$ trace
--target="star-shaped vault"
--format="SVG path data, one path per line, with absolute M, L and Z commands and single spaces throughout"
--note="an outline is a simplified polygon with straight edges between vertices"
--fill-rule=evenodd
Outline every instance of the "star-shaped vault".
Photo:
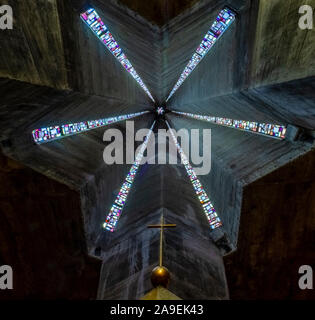
M 236 249 L 230 261 L 235 266 L 238 262 L 238 242 L 242 243 L 242 257 L 251 256 L 251 247 L 246 232 L 259 217 L 266 216 L 262 234 L 267 239 L 273 227 L 273 207 L 255 202 L 252 196 L 258 189 L 261 194 L 269 192 L 271 201 L 274 185 L 290 180 L 290 174 L 281 168 L 312 149 L 312 132 L 315 126 L 314 106 L 315 68 L 311 53 L 314 49 L 314 33 L 301 33 L 291 15 L 294 10 L 286 6 L 285 1 L 206 0 L 186 2 L 186 10 L 181 11 L 178 5 L 163 7 L 164 1 L 153 1 L 162 10 L 157 22 L 150 18 L 155 15 L 145 10 L 147 17 L 141 16 L 139 1 L 133 1 L 132 7 L 127 1 L 92 0 L 52 1 L 40 0 L 28 3 L 12 1 L 16 24 L 9 37 L 0 32 L 1 43 L 6 44 L 1 51 L 1 146 L 4 154 L 63 184 L 79 193 L 85 233 L 77 231 L 81 249 L 86 246 L 89 255 L 102 257 L 103 261 L 98 298 L 129 298 L 143 296 L 148 289 L 145 283 L 156 258 L 158 240 L 152 232 L 143 233 L 146 225 L 158 220 L 163 209 L 166 217 L 179 226 L 166 243 L 166 261 L 170 270 L 176 271 L 173 283 L 176 295 L 190 299 L 193 294 L 201 298 L 228 298 L 222 255 Z M 102 224 L 131 165 L 106 166 L 103 161 L 102 155 L 105 145 L 102 139 L 104 129 L 100 128 L 37 146 L 30 134 L 34 128 L 104 118 L 139 112 L 164 104 L 171 90 L 220 10 L 227 5 L 234 9 L 238 18 L 221 40 L 211 50 L 167 103 L 167 110 L 218 117 L 287 125 L 299 128 L 301 133 L 298 139 L 277 140 L 172 113 L 166 114 L 173 129 L 212 128 L 212 169 L 209 175 L 200 178 L 223 222 L 223 228 L 211 232 L 182 165 L 144 165 L 138 173 L 116 232 L 112 234 L 103 232 Z M 92 5 L 99 13 L 153 96 L 155 105 L 134 80 L 78 17 L 85 5 Z M 152 113 L 135 118 L 135 129 L 150 128 L 153 120 Z M 188 278 L 195 267 L 196 275 L 185 284 L 181 283 L 180 275 Z M 266 252 L 265 259 L 268 265 L 268 252 L 263 243 L 257 243 L 258 251 Z M 110 126 L 125 131 L 125 122 L 118 122 Z M 301 230 L 307 227 L 298 219 L 297 223 Z M 253 262 L 247 262 L 252 271 L 257 267 Z M 227 263 L 228 272 L 233 275 L 233 268 Z M 299 47 L 298 51 L 290 51 L 287 47 Z M 157 124 L 157 128 L 166 126 L 162 121 Z M 260 180 L 267 189 L 259 189 Z M 213 285 L 209 288 L 204 280 L 210 281 Z M 281 26 L 287 18 L 286 29 Z

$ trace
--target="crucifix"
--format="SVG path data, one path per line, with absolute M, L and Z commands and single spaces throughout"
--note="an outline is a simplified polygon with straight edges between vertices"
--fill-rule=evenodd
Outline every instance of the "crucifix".
M 160 286 L 167 287 L 168 284 L 170 280 L 170 274 L 167 268 L 163 266 L 163 240 L 164 228 L 175 228 L 177 224 L 165 224 L 164 221 L 164 217 L 162 213 L 161 217 L 160 224 L 153 225 L 149 225 L 148 228 L 160 228 L 160 235 L 159 256 L 159 266 L 155 267 L 152 272 L 151 277 L 151 281 L 154 287 Z

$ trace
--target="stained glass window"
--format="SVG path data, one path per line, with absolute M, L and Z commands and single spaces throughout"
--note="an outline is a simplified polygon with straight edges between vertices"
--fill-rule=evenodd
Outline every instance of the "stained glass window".
M 258 126 L 258 133 L 259 133 L 275 137 L 283 138 L 285 137 L 286 129 L 284 126 L 282 126 L 271 124 L 259 123 Z
M 211 48 L 233 22 L 236 14 L 228 8 L 223 8 L 225 9 L 221 10 L 216 19 L 198 47 L 182 73 L 180 77 L 170 93 L 166 101 L 168 101 L 175 92 L 182 84 L 189 75 L 195 68 L 204 57 Z
M 215 210 L 207 194 L 198 178 L 190 164 L 179 143 L 178 142 L 176 137 L 170 127 L 166 120 L 167 125 L 170 130 L 171 135 L 180 155 L 182 162 L 184 165 L 187 173 L 194 189 L 198 199 L 202 206 L 202 208 L 208 220 L 209 224 L 212 229 L 222 226 L 222 223 Z
M 158 107 L 156 110 L 157 114 L 159 115 L 163 115 L 165 113 L 165 109 L 162 107 Z
M 93 129 L 101 127 L 116 122 L 125 120 L 136 117 L 143 114 L 150 112 L 148 111 L 141 112 L 114 117 L 96 120 L 86 121 L 75 123 L 71 123 L 58 126 L 52 126 L 39 128 L 32 131 L 33 138 L 36 143 L 39 144 L 52 141 L 58 139 L 75 134 L 87 131 Z
M 182 115 L 196 119 L 211 122 L 217 124 L 226 126 L 242 130 L 249 131 L 268 136 L 280 139 L 284 139 L 286 132 L 286 127 L 283 125 L 261 123 L 243 120 L 235 120 L 226 118 L 207 116 L 182 112 L 173 111 L 174 113 Z
M 138 170 L 149 140 L 151 134 L 155 124 L 155 120 L 151 127 L 149 132 L 145 138 L 144 142 L 141 147 L 141 148 L 136 157 L 136 159 L 125 179 L 124 183 L 123 183 L 119 192 L 115 200 L 113 205 L 110 210 L 102 227 L 107 230 L 112 232 L 115 230 L 118 220 L 121 215 L 122 211 L 127 199 L 128 194 L 134 181 L 136 174 Z
M 132 65 L 125 55 L 120 47 L 107 27 L 101 19 L 95 9 L 91 8 L 80 15 L 82 20 L 86 23 L 93 32 L 106 47 L 118 60 L 121 64 L 132 76 L 138 83 L 147 94 L 154 103 L 154 100 L 150 92 L 140 77 L 137 73 Z

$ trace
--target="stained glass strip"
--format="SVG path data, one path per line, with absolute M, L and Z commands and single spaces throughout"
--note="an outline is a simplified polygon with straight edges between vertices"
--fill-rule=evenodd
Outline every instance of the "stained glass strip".
M 215 210 L 208 196 L 201 183 L 197 177 L 194 170 L 190 164 L 180 145 L 177 140 L 177 139 L 169 125 L 170 124 L 166 121 L 168 127 L 174 142 L 177 148 L 181 158 L 182 162 L 184 165 L 187 173 L 194 189 L 198 199 L 208 220 L 209 224 L 212 230 L 223 225 Z
M 118 221 L 121 215 L 122 211 L 127 199 L 128 194 L 131 188 L 138 170 L 149 140 L 151 134 L 155 124 L 155 120 L 151 127 L 149 132 L 145 138 L 140 150 L 137 155 L 135 161 L 126 177 L 124 182 L 115 200 L 113 205 L 110 210 L 103 225 L 103 228 L 109 231 L 113 232 L 115 229 Z
M 147 94 L 154 103 L 154 99 L 146 86 L 122 50 L 107 27 L 101 19 L 95 9 L 91 8 L 80 15 L 81 18 L 88 26 L 98 38 L 115 57 L 121 64 L 131 75 L 137 82 L 141 87 Z
M 279 139 L 285 139 L 286 129 L 285 125 L 270 124 L 255 122 L 243 120 L 236 120 L 227 118 L 208 116 L 201 115 L 188 113 L 184 112 L 173 111 L 173 113 L 182 115 L 196 119 L 211 122 L 220 125 L 228 126 L 229 127 L 252 132 Z
M 58 126 L 58 125 L 46 127 L 39 128 L 32 131 L 33 138 L 36 143 L 39 144 L 63 138 L 72 135 L 80 133 L 108 125 L 117 122 L 133 118 L 149 112 L 148 110 L 141 112 L 113 117 L 102 119 L 96 120 L 86 121 L 75 123 L 71 123 Z
M 171 97 L 182 84 L 190 74 L 196 67 L 208 52 L 214 45 L 217 41 L 229 27 L 235 19 L 236 14 L 228 8 L 223 8 L 225 9 L 221 10 L 216 19 L 198 47 L 182 73 L 180 77 L 170 93 L 166 101 L 168 101 Z

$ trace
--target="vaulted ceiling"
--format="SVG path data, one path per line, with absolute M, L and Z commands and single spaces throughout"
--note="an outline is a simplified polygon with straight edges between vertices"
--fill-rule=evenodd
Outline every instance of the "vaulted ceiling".
M 312 55 L 315 50 L 315 33 L 297 28 L 298 8 L 305 0 L 232 0 L 168 1 L 90 0 L 102 17 L 158 103 L 163 103 L 203 36 L 207 32 L 219 9 L 228 4 L 239 12 L 237 21 L 214 47 L 167 104 L 168 109 L 208 115 L 295 125 L 311 133 L 315 128 L 315 63 Z M 109 167 L 104 164 L 102 154 L 104 149 L 103 130 L 99 129 L 40 146 L 34 145 L 30 133 L 36 127 L 107 117 L 153 109 L 153 104 L 137 84 L 80 20 L 78 15 L 86 0 L 65 1 L 57 0 L 18 1 L 8 0 L 14 11 L 14 30 L 0 31 L 0 129 L 2 152 L 50 178 L 64 184 L 80 193 L 88 251 L 93 253 L 101 234 L 101 222 L 128 170 L 128 165 Z M 237 247 L 238 240 L 242 243 L 254 241 L 254 236 L 247 238 L 243 230 L 242 239 L 238 239 L 242 210 L 251 211 L 249 201 L 253 195 L 243 190 L 257 190 L 256 182 L 310 151 L 312 143 L 279 141 L 172 115 L 167 116 L 173 128 L 212 128 L 212 169 L 210 175 L 200 177 L 224 223 L 224 229 L 233 248 Z M 202 214 L 183 170 L 160 166 L 149 166 L 134 190 L 125 212 L 128 217 L 139 206 L 140 217 L 165 206 L 176 218 L 183 211 L 191 210 Z M 136 128 L 148 128 L 154 119 L 149 113 L 135 120 Z M 119 231 L 119 235 L 128 238 L 134 230 L 131 226 L 128 232 Z M 125 131 L 125 123 L 118 123 L 110 126 Z M 126 227 L 134 220 L 130 217 L 122 222 Z M 285 225 L 294 236 L 294 225 Z M 279 202 L 285 202 L 285 194 L 281 193 Z M 173 195 L 179 183 L 182 189 Z M 175 178 L 165 183 L 169 175 Z M 181 197 L 181 206 L 177 206 L 177 200 Z M 168 191 L 161 192 L 161 185 Z M 272 208 L 267 208 L 270 217 Z M 238 270 L 243 269 L 239 261 Z M 296 247 L 302 246 L 302 240 Z
M 198 0 L 186 0 L 178 1 L 156 0 L 144 3 L 142 0 L 117 0 L 132 10 L 136 12 L 147 20 L 161 27 L 168 23 L 171 20 L 188 9 L 189 9 L 197 3 L 202 1 Z

